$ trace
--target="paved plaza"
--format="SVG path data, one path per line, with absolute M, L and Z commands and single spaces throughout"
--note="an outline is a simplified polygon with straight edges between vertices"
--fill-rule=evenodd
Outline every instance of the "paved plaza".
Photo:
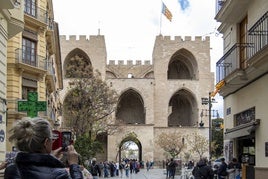
M 124 172 L 123 175 L 124 176 L 109 177 L 112 179 L 123 179 L 121 178 L 126 179 L 166 179 L 166 175 L 164 173 L 163 169 L 159 169 L 155 168 L 157 169 L 152 169 L 148 171 L 145 169 L 141 169 L 137 174 L 133 173 L 128 176 L 130 177 L 126 177 L 125 174 Z M 176 174 L 175 179 L 183 179 L 187 177 L 183 176 L 177 175 Z

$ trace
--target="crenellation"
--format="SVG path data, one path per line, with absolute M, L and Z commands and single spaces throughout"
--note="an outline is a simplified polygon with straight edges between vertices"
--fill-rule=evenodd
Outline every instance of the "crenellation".
M 179 36 L 173 36 L 175 37 L 168 36 L 164 36 L 160 35 L 156 37 L 156 41 L 161 40 L 159 41 L 163 41 L 170 42 L 170 41 L 178 43 L 185 41 L 200 42 L 210 42 L 210 37 L 208 36 L 183 36 L 185 37 Z
M 76 35 L 69 35 L 69 41 L 76 41 Z
M 127 65 L 133 65 L 133 61 L 131 60 L 127 60 Z
M 192 37 L 190 36 L 185 36 L 184 39 L 184 41 L 192 41 Z
M 78 39 L 76 40 L 84 41 L 88 41 L 89 40 L 86 35 L 82 35 L 78 36 Z
M 171 39 L 171 37 L 169 36 L 164 36 L 164 40 L 166 41 L 170 41 Z
M 62 41 L 67 39 L 67 36 L 65 35 L 60 35 L 60 40 Z
M 202 38 L 202 36 L 195 36 L 195 41 L 203 41 Z
M 115 65 L 115 60 L 109 60 L 108 65 Z
M 119 65 L 117 66 L 124 65 L 131 66 L 135 65 L 137 66 L 148 65 L 152 65 L 151 61 L 149 60 L 126 60 L 128 61 L 122 60 L 109 60 L 107 64 L 108 65 Z
M 118 60 L 118 65 L 124 65 L 124 60 Z
M 136 60 L 136 65 L 142 65 L 142 61 L 140 60 Z
M 183 40 L 181 36 L 175 36 L 175 41 L 178 42 L 182 42 Z
M 151 65 L 151 61 L 149 60 L 145 60 L 144 63 L 144 65 Z

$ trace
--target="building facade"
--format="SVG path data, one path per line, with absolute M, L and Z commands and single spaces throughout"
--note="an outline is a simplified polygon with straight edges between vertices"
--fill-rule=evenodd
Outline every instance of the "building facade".
M 60 40 L 63 69 L 63 79 L 65 88 L 60 93 L 63 104 L 68 93 L 68 84 L 71 79 L 66 76 L 66 70 L 71 61 L 73 62 L 76 58 L 83 59 L 86 64 L 92 65 L 93 69 L 100 72 L 103 80 L 120 95 L 116 112 L 113 114 L 114 120 L 123 120 L 123 130 L 112 135 L 108 135 L 104 141 L 105 151 L 104 155 L 98 156 L 99 161 L 105 160 L 112 161 L 118 160 L 117 156 L 120 146 L 128 140 L 134 141 L 137 145 L 139 149 L 139 160 L 160 161 L 166 159 L 164 152 L 156 143 L 157 137 L 163 132 L 169 133 L 170 132 L 178 131 L 185 135 L 196 132 L 208 138 L 209 125 L 207 117 L 200 118 L 201 110 L 209 107 L 201 105 L 201 97 L 208 97 L 209 92 L 213 90 L 214 82 L 214 75 L 211 71 L 210 66 L 210 41 L 209 37 L 204 38 L 196 37 L 193 40 L 190 36 L 184 38 L 177 36 L 172 39 L 168 36 L 164 36 L 160 35 L 156 37 L 155 43 L 152 55 L 152 61 L 120 61 L 112 60 L 107 63 L 107 56 L 104 36 L 99 35 L 95 36 L 68 36 L 61 36 Z M 204 127 L 199 129 L 199 122 L 204 121 Z M 135 135 L 135 140 L 129 137 L 131 133 Z M 61 122 L 64 126 L 64 114 Z M 208 152 L 204 155 L 208 156 Z M 184 157 L 182 153 L 180 157 Z
M 57 122 L 58 117 L 61 115 L 60 104 L 57 92 L 63 88 L 60 51 L 58 25 L 54 20 L 52 0 L 25 0 L 20 2 L 20 5 L 23 10 L 24 26 L 23 31 L 8 40 L 7 47 L 8 52 L 7 55 L 7 104 L 8 108 L 7 117 L 7 130 L 10 129 L 15 122 L 23 117 L 28 116 L 32 112 L 39 116 L 46 118 L 53 124 Z M 30 108 L 30 101 L 28 97 L 29 92 L 37 93 L 36 101 L 31 101 L 33 104 L 37 104 L 37 101 L 41 101 L 45 103 L 42 110 L 36 109 L 34 105 Z M 13 147 L 11 143 L 7 142 L 7 147 L 6 152 L 11 151 Z M 22 106 L 18 107 L 21 101 Z M 9 136 L 7 132 L 7 139 Z
M 223 40 L 224 54 L 216 65 L 216 82 L 218 83 L 220 95 L 224 97 L 224 107 L 225 131 L 224 135 L 225 145 L 224 149 L 227 160 L 231 160 L 234 157 L 238 158 L 243 164 L 243 178 L 265 178 L 268 173 L 268 143 L 266 126 L 268 125 L 267 120 L 268 115 L 266 102 L 268 99 L 268 69 L 268 8 L 268 2 L 265 0 L 257 0 L 253 1 L 249 0 L 238 1 L 234 0 L 216 0 L 216 14 L 215 19 L 222 23 L 218 29 L 223 35 Z
M 1 58 L 0 65 L 0 161 L 3 161 L 5 159 L 6 143 L 6 137 L 7 105 L 6 93 L 7 87 L 7 61 L 8 51 L 7 44 L 9 39 L 10 39 L 18 33 L 22 31 L 24 27 L 23 14 L 23 9 L 20 5 L 20 1 L 6 0 L 0 2 L 0 60 Z

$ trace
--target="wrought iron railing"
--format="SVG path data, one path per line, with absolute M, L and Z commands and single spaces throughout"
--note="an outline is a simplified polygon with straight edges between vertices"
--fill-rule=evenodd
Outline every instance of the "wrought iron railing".
M 39 7 L 38 7 L 34 4 L 25 3 L 25 7 L 24 10 L 25 14 L 26 14 L 37 19 L 39 21 L 44 22 L 42 23 L 47 23 L 48 21 L 48 16 L 47 11 Z
M 32 55 L 27 55 L 26 52 L 25 52 L 21 49 L 16 49 L 15 52 L 16 56 L 15 57 L 16 63 L 20 63 L 29 65 L 34 67 L 39 68 L 43 70 L 47 70 L 46 63 L 47 61 L 45 57 L 31 54 Z
M 252 27 L 248 32 L 247 39 L 248 43 L 240 44 L 235 44 L 230 50 L 226 52 L 222 58 L 216 63 L 216 81 L 217 83 L 224 79 L 225 78 L 237 69 L 243 69 L 247 67 L 247 63 L 252 57 L 263 49 L 268 46 L 268 10 Z M 243 61 L 242 59 L 241 61 L 242 57 L 243 55 Z
M 229 75 L 234 71 L 240 68 L 240 62 L 239 60 L 240 52 L 242 48 L 247 51 L 251 46 L 251 44 L 241 44 L 237 43 L 228 51 L 224 55 L 216 64 L 216 81 L 217 83 Z
M 55 81 L 56 83 L 56 79 L 55 70 L 52 64 L 52 62 L 47 62 L 45 68 L 47 71 L 49 75 L 53 76 L 54 83 Z
M 249 43 L 250 43 L 254 44 L 253 49 L 252 47 L 250 51 L 248 51 L 248 57 L 250 58 L 260 51 L 265 47 L 268 45 L 268 10 L 253 26 L 249 29 L 248 34 L 249 34 L 248 39 Z

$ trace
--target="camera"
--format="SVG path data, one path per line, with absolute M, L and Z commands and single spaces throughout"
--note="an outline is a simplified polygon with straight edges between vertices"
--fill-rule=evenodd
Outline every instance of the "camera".
M 53 141 L 52 150 L 55 150 L 59 148 L 60 147 L 62 147 L 62 151 L 66 151 L 65 152 L 68 150 L 68 146 L 72 144 L 73 142 L 72 137 L 72 133 L 69 131 L 61 131 L 53 130 L 53 138 L 55 139 L 54 143 Z

